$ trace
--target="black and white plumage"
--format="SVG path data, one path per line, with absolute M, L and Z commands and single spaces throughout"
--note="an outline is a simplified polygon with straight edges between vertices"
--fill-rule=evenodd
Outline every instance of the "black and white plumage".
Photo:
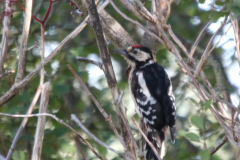
M 148 138 L 153 144 L 162 158 L 165 154 L 165 147 L 164 143 L 165 137 L 165 131 L 169 126 L 170 130 L 170 134 L 172 143 L 176 142 L 175 141 L 175 125 L 176 109 L 174 103 L 175 99 L 172 92 L 172 88 L 171 81 L 167 73 L 163 67 L 154 62 L 151 50 L 148 48 L 141 45 L 136 45 L 129 47 L 125 50 L 115 50 L 116 52 L 121 54 L 127 61 L 131 67 L 131 69 L 128 80 L 129 86 L 135 106 L 135 110 L 138 114 L 143 119 L 148 131 Z M 147 152 L 146 157 L 147 160 L 157 160 L 157 158 L 149 145 L 146 142 L 146 148 Z

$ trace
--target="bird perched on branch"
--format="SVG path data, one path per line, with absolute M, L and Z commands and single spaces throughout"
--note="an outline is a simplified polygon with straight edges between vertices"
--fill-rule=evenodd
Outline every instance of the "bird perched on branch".
M 134 45 L 129 47 L 125 50 L 114 50 L 118 53 L 123 56 L 131 67 L 128 80 L 129 86 L 130 91 L 135 105 L 135 110 L 138 114 L 143 120 L 146 126 L 147 130 L 147 136 L 150 142 L 153 144 L 161 158 L 165 155 L 166 151 L 164 142 L 165 138 L 165 131 L 170 127 L 170 135 L 172 143 L 176 142 L 175 141 L 175 125 L 176 109 L 174 104 L 175 98 L 172 92 L 172 88 L 171 81 L 167 73 L 163 67 L 154 62 L 152 52 L 149 48 L 141 45 Z M 158 159 L 153 151 L 150 146 L 146 142 L 145 148 L 147 152 L 146 157 L 147 160 L 158 160 Z

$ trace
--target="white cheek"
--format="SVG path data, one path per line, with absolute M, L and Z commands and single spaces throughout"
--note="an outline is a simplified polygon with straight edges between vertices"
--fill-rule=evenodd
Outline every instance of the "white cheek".
M 132 57 L 134 57 L 136 60 L 141 61 L 145 61 L 150 58 L 150 55 L 146 53 L 140 52 L 139 52 L 136 54 L 130 53 Z

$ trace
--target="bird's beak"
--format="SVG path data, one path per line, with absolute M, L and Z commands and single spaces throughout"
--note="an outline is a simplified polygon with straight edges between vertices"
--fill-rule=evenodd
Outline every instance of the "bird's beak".
M 125 50 L 118 50 L 116 49 L 112 51 L 114 51 L 114 52 L 119 54 L 125 57 L 128 57 L 128 52 Z

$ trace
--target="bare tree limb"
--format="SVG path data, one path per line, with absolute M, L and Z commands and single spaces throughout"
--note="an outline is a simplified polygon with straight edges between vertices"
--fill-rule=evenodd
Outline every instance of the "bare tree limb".
M 206 62 L 208 57 L 211 53 L 212 52 L 209 52 L 210 49 L 212 45 L 213 41 L 216 36 L 226 23 L 228 16 L 226 16 L 224 20 L 220 26 L 211 38 L 203 54 L 199 63 L 196 68 L 196 70 L 194 74 L 195 77 L 197 77 L 200 72 L 201 71 L 203 66 Z
M 189 53 L 185 47 L 182 43 L 177 37 L 173 31 L 172 30 L 170 25 L 167 26 L 168 30 L 167 28 L 168 32 L 172 38 L 178 45 L 182 50 L 188 58 L 190 58 L 190 54 Z
M 190 53 L 189 57 L 190 56 L 191 59 L 194 53 L 197 48 L 198 45 L 205 33 L 207 28 L 209 27 L 212 22 L 213 21 L 209 21 L 201 31 L 198 36 L 196 40 L 191 49 Z
M 232 25 L 233 25 L 234 32 L 236 44 L 236 53 L 237 51 L 238 61 L 240 65 L 240 56 L 239 41 L 239 30 L 238 21 L 237 17 L 234 21 L 232 17 L 233 16 L 230 16 Z
M 72 120 L 86 133 L 96 142 L 107 149 L 112 151 L 113 152 L 117 154 L 122 158 L 129 160 L 131 160 L 131 159 L 127 157 L 123 154 L 122 153 L 118 153 L 117 151 L 110 147 L 106 144 L 100 140 L 89 131 L 81 122 L 76 116 L 77 115 L 73 114 L 71 116 L 71 120 Z
M 87 93 L 87 94 L 92 100 L 95 104 L 99 110 L 102 115 L 103 115 L 105 119 L 109 124 L 115 134 L 125 149 L 126 149 L 126 145 L 123 140 L 121 136 L 119 134 L 117 130 L 112 121 L 111 114 L 110 117 L 100 105 L 99 103 L 89 90 L 85 84 L 82 80 L 73 69 L 69 64 L 67 66 L 72 73 L 73 73 L 75 77 L 82 86 Z
M 103 70 L 102 63 L 100 62 L 95 61 L 87 58 L 81 57 L 77 57 L 75 58 L 79 61 L 90 63 L 93 64 L 97 66 L 102 70 Z
M 156 156 L 159 160 L 162 160 L 158 153 L 156 149 L 153 145 L 148 139 L 147 137 L 141 129 L 137 123 L 134 117 L 132 117 L 132 119 L 134 123 L 144 138 L 149 145 L 152 149 L 154 152 Z
M 182 81 L 189 89 L 191 89 L 200 100 L 203 101 L 203 100 L 195 90 L 191 87 L 189 83 Z
M 10 90 L 6 92 L 3 96 L 0 97 L 0 107 L 7 102 L 12 98 L 18 94 L 20 89 L 24 87 L 42 68 L 59 53 L 65 44 L 66 44 L 72 39 L 78 35 L 87 24 L 87 22 L 89 18 L 89 17 L 90 16 L 86 17 L 84 21 L 61 42 L 48 57 L 47 57 L 32 71 L 22 80 L 14 84 Z M 107 0 L 99 9 L 98 11 L 100 12 L 109 2 Z
M 0 160 L 6 160 L 1 154 L 0 155 Z
M 3 20 L 3 31 L 1 44 L 0 57 L 0 75 L 4 74 L 3 73 L 3 66 L 4 58 L 7 52 L 8 48 L 9 31 L 10 21 L 10 14 L 9 14 L 11 11 L 11 3 L 10 5 L 11 1 L 10 0 L 6 0 L 5 3 L 5 11 L 4 11 L 6 14 Z
M 46 117 L 38 117 L 37 130 L 36 128 L 35 139 L 33 149 L 32 156 L 32 160 L 39 160 L 41 159 L 41 155 L 43 142 L 45 126 L 46 121 Z M 39 109 L 39 113 L 46 113 L 47 111 L 49 98 L 50 88 L 50 82 L 48 82 L 43 85 L 43 87 L 41 96 L 41 100 Z
M 14 115 L 10 114 L 0 113 L 1 116 L 16 117 L 28 118 L 33 117 L 43 117 L 41 116 L 45 117 L 47 116 L 52 118 L 69 129 L 75 133 L 84 143 L 85 141 L 85 143 L 92 151 L 96 156 L 102 160 L 106 160 L 94 150 L 90 143 L 83 138 L 79 133 L 66 123 L 65 122 L 54 115 L 46 113 L 35 114 L 27 115 L 16 115 L 16 114 Z
M 232 25 L 230 25 L 226 32 L 222 35 L 215 45 L 213 46 L 209 52 L 211 53 L 213 50 L 214 49 L 215 49 L 218 44 L 219 44 L 222 39 L 227 33 L 230 29 Z
M 114 8 L 121 16 L 135 25 L 140 27 L 141 28 L 146 32 L 151 35 L 151 36 L 157 40 L 161 43 L 164 44 L 163 40 L 153 33 L 147 29 L 138 22 L 133 20 L 120 11 L 117 7 L 112 0 L 110 0 L 110 2 Z
M 212 149 L 210 154 L 212 155 L 218 151 L 228 140 L 227 136 L 223 136 L 225 137 L 223 138 L 222 142 Z
M 18 69 L 17 74 L 15 80 L 16 83 L 20 82 L 23 78 L 24 77 L 25 61 L 27 47 L 28 37 L 30 29 L 31 20 L 32 16 L 32 0 L 26 0 L 25 18 L 24 19 L 23 29 L 21 39 L 19 51 L 19 58 Z
M 103 69 L 107 80 L 108 86 L 110 90 L 112 95 L 112 99 L 114 100 L 118 98 L 120 94 L 118 89 L 115 75 L 113 69 L 107 45 L 104 38 L 102 29 L 98 13 L 96 11 L 96 6 L 93 0 L 86 0 L 87 2 L 87 8 L 93 24 L 94 33 L 95 33 L 99 50 L 103 65 Z M 119 121 L 120 126 L 121 124 L 121 131 L 128 150 L 132 152 L 132 154 L 136 154 L 134 152 L 136 148 L 135 141 L 131 134 L 131 130 L 128 124 L 126 122 L 125 124 L 125 119 L 122 115 L 121 107 L 118 107 L 116 104 L 115 106 Z M 109 0 L 105 1 L 109 3 Z
M 10 160 L 14 151 L 18 140 L 21 135 L 22 132 L 27 123 L 28 119 L 27 117 L 25 118 L 24 118 L 15 136 L 10 148 L 6 158 L 6 160 Z M 27 112 L 27 115 L 30 115 L 32 113 L 33 109 L 34 108 L 41 93 L 42 89 L 43 88 L 39 87 L 38 88 L 33 99 L 29 108 Z
M 7 76 L 11 75 L 11 74 L 16 72 L 14 71 L 6 71 L 6 72 L 0 75 L 0 81 L 3 77 Z

